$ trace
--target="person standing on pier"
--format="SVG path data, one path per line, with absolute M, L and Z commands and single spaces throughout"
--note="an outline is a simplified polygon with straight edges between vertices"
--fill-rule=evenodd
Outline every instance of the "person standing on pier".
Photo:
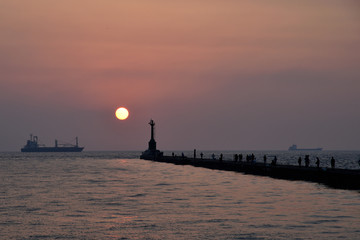
M 196 159 L 196 149 L 194 149 L 194 159 Z
M 223 159 L 223 154 L 221 152 L 220 156 L 219 160 L 220 160 L 221 163 Z
M 334 169 L 335 167 L 335 160 L 333 156 L 331 159 L 331 168 Z
M 298 164 L 300 168 L 301 166 L 302 158 L 300 156 L 298 159 Z
M 276 166 L 277 164 L 277 158 L 275 155 L 274 158 L 271 162 L 272 167 L 273 166 Z
M 263 156 L 264 164 L 266 164 L 267 159 L 266 155 Z
M 319 157 L 316 157 L 316 162 L 317 168 L 319 168 L 320 162 L 320 161 Z
M 201 151 L 200 156 L 202 160 L 203 158 L 203 153 Z

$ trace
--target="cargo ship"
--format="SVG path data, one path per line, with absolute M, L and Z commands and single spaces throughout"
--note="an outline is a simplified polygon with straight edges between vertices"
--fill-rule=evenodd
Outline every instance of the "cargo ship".
M 53 147 L 47 147 L 39 144 L 38 141 L 38 137 L 36 136 L 30 135 L 30 139 L 26 141 L 28 142 L 26 144 L 22 149 L 21 147 L 21 152 L 80 152 L 85 148 L 83 147 L 79 147 L 78 144 L 78 139 L 76 136 L 76 143 L 75 145 L 71 144 L 58 144 L 58 140 L 55 140 L 55 146 Z
M 290 146 L 288 150 L 291 151 L 322 151 L 322 148 L 297 148 L 297 145 L 293 144 L 294 145 Z

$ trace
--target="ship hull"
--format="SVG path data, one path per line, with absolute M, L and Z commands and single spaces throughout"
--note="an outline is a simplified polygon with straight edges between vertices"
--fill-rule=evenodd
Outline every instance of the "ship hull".
M 292 144 L 294 145 L 290 146 L 288 150 L 291 151 L 322 151 L 322 148 L 297 148 L 297 145 L 296 144 Z
M 289 151 L 322 151 L 322 148 L 318 148 L 308 149 L 301 149 L 295 148 L 297 149 L 289 149 Z
M 81 147 L 39 147 L 37 148 L 23 148 L 22 147 L 21 152 L 80 152 L 85 148 Z

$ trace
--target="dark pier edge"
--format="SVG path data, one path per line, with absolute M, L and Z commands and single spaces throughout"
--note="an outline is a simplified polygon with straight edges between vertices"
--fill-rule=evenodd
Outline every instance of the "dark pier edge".
M 149 142 L 149 149 L 142 153 L 140 157 L 142 159 L 175 164 L 180 165 L 189 165 L 197 167 L 202 167 L 211 169 L 241 172 L 247 174 L 266 176 L 279 179 L 308 181 L 323 184 L 329 187 L 340 189 L 360 190 L 360 170 L 340 169 L 309 167 L 302 167 L 290 165 L 275 165 L 260 163 L 240 162 L 220 160 L 206 159 L 171 156 L 164 156 L 163 153 L 156 149 L 156 142 L 154 138 L 154 128 L 155 124 L 152 119 L 149 124 L 151 125 L 151 138 Z

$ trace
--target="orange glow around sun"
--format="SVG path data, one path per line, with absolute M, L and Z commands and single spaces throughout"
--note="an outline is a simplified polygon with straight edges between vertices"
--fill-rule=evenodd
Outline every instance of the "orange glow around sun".
M 127 119 L 129 115 L 129 111 L 125 108 L 123 107 L 121 107 L 117 109 L 115 113 L 115 115 L 119 120 L 123 120 Z

